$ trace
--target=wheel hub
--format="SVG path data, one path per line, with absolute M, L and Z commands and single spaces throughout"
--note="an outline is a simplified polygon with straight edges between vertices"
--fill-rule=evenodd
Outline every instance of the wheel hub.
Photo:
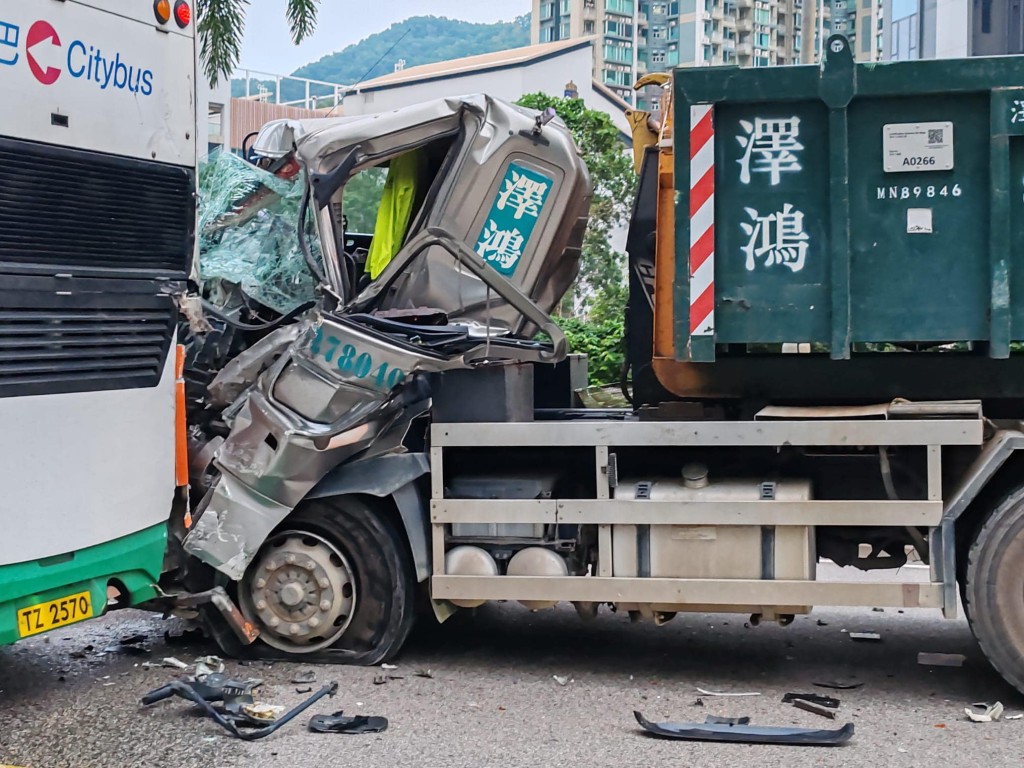
M 287 531 L 275 535 L 268 539 L 251 565 L 240 587 L 240 605 L 245 616 L 260 625 L 263 640 L 270 646 L 292 653 L 313 652 L 331 644 L 344 633 L 352 619 L 356 600 L 353 570 L 342 553 L 323 537 L 305 532 Z

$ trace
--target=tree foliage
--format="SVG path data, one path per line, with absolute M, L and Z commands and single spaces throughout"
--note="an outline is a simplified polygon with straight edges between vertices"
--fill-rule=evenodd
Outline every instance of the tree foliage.
M 584 238 L 579 277 L 563 303 L 560 323 L 573 351 L 588 354 L 591 384 L 599 385 L 618 382 L 624 353 L 624 317 L 627 294 L 625 254 L 614 249 L 611 243 L 612 232 L 627 223 L 636 188 L 636 179 L 630 155 L 619 131 L 606 113 L 586 108 L 582 100 L 553 97 L 543 93 L 532 93 L 520 99 L 517 104 L 540 110 L 552 107 L 571 132 L 590 171 L 594 192 L 587 231 Z
M 213 85 L 217 85 L 221 78 L 230 76 L 238 64 L 244 31 L 245 15 L 251 0 L 196 0 L 197 22 L 197 32 L 200 48 L 200 56 L 207 79 Z M 312 34 L 315 29 L 317 12 L 320 0 L 287 0 L 286 15 L 292 39 L 297 45 Z
M 573 352 L 586 354 L 588 358 L 589 385 L 602 386 L 619 383 L 623 359 L 624 317 L 620 315 L 616 317 L 607 317 L 598 322 L 569 317 L 559 318 L 558 322 L 565 335 L 570 348 Z
M 586 108 L 582 100 L 549 96 L 543 92 L 524 95 L 517 104 L 539 110 L 553 108 L 572 134 L 590 171 L 594 191 L 588 227 L 582 250 L 580 274 L 562 308 L 563 313 L 592 320 L 599 323 L 609 318 L 619 317 L 624 309 L 626 292 L 625 273 L 625 255 L 611 247 L 612 232 L 627 222 L 636 186 L 636 180 L 630 155 L 619 131 L 607 113 Z
M 349 232 L 373 234 L 378 211 L 381 203 L 388 169 L 381 167 L 372 167 L 358 173 L 345 184 L 343 195 L 343 212 Z

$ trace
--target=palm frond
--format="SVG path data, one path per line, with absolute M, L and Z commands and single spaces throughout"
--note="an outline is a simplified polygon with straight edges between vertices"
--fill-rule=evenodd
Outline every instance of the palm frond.
M 287 16 L 293 41 L 297 44 L 312 34 L 315 29 L 319 0 L 289 0 L 287 8 Z
M 250 0 L 196 0 L 198 22 L 197 29 L 204 72 L 211 85 L 216 86 L 221 78 L 230 76 L 238 64 L 244 29 L 245 14 Z

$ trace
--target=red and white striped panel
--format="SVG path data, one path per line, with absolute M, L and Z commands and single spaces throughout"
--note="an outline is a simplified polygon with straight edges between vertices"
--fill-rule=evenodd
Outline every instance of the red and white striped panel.
M 691 105 L 690 124 L 690 235 L 689 267 L 690 271 L 690 336 L 714 335 L 714 172 L 715 174 L 713 108 L 711 104 Z

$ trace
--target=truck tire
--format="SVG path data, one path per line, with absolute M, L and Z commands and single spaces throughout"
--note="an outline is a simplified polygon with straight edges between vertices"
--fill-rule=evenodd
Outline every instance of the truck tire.
M 266 540 L 238 586 L 239 604 L 243 614 L 258 627 L 269 655 L 297 657 L 312 661 L 376 666 L 396 655 L 409 635 L 415 615 L 415 579 L 407 545 L 386 517 L 359 497 L 346 496 L 303 504 Z
M 973 632 L 984 654 L 1003 678 L 1024 694 L 1024 488 L 1018 488 L 996 505 L 976 535 L 969 548 L 965 587 L 963 591 L 966 612 Z

